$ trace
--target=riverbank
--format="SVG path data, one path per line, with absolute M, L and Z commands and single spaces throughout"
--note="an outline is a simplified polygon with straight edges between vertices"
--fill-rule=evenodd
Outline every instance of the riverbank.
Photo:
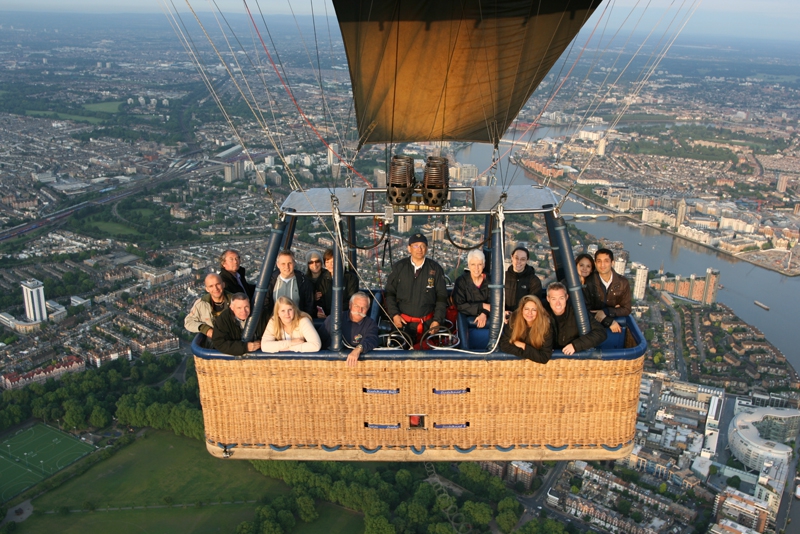
M 711 245 L 697 241 L 679 234 L 673 230 L 656 225 L 644 223 L 637 217 L 614 210 L 605 205 L 599 203 L 595 200 L 573 190 L 569 193 L 603 211 L 612 214 L 617 218 L 624 218 L 637 222 L 641 225 L 703 247 L 717 253 L 761 267 L 788 277 L 800 277 L 800 265 L 795 269 L 786 269 L 776 266 L 770 261 L 756 259 L 750 256 L 770 254 L 770 251 L 753 251 L 734 254 Z M 524 171 L 527 178 L 540 182 L 543 178 L 521 163 L 517 163 Z M 550 182 L 565 191 L 569 190 L 570 184 L 551 178 Z

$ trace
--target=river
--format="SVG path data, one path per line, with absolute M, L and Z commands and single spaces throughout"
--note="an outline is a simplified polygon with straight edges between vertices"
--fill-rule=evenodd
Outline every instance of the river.
M 800 352 L 794 330 L 798 326 L 800 286 L 800 277 L 788 277 L 727 255 L 719 253 L 686 240 L 648 227 L 637 227 L 626 222 L 610 221 L 581 222 L 572 222 L 579 228 L 597 237 L 622 242 L 629 253 L 629 260 L 644 264 L 650 269 L 659 269 L 663 261 L 664 271 L 687 277 L 692 274 L 703 277 L 708 267 L 720 270 L 720 283 L 725 287 L 718 290 L 718 301 L 727 305 L 744 321 L 757 327 L 764 333 L 768 340 L 778 348 L 796 370 L 800 370 Z M 456 155 L 459 162 L 476 164 L 481 171 L 489 166 L 492 151 L 490 146 L 474 144 Z M 507 176 L 515 176 L 514 184 L 520 184 L 528 180 L 519 168 L 502 164 L 500 168 Z M 564 213 L 582 213 L 588 211 L 580 203 L 568 201 L 564 207 Z M 558 129 L 541 129 L 534 133 L 534 138 L 561 135 Z M 754 304 L 755 299 L 770 307 L 769 312 Z M 502 182 L 498 171 L 498 184 Z

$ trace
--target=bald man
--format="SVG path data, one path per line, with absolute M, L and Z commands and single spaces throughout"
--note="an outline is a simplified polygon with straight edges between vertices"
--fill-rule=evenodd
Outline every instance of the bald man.
M 197 300 L 192 307 L 184 322 L 185 329 L 194 333 L 202 333 L 210 340 L 214 334 L 214 320 L 226 309 L 230 306 L 231 298 L 232 294 L 225 290 L 225 283 L 218 274 L 208 274 L 205 279 L 205 286 L 207 293 Z

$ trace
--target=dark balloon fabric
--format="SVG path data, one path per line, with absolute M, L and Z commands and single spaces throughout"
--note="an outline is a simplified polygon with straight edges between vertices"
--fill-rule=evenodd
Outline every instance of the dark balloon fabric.
M 495 143 L 502 136 L 541 81 L 602 0 L 429 0 L 366 2 L 351 0 L 333 0 L 349 63 L 359 133 L 362 143 L 377 143 L 440 140 L 451 140 Z

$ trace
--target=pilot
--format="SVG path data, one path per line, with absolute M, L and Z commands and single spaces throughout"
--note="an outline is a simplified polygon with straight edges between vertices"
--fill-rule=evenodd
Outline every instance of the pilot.
M 400 260 L 394 264 L 386 285 L 386 306 L 388 314 L 396 328 L 409 335 L 416 347 L 424 332 L 434 332 L 445 320 L 448 298 L 443 269 L 438 263 L 426 257 L 428 246 L 427 238 L 421 233 L 417 232 L 410 237 L 408 243 L 409 257 Z

